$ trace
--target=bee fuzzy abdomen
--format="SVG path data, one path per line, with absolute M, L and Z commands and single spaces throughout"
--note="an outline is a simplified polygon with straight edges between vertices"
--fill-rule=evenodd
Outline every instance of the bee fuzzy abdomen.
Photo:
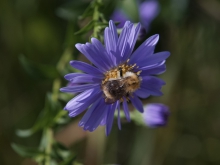
M 105 95 L 105 102 L 108 103 L 113 103 L 117 100 L 119 100 L 125 96 L 126 94 L 125 86 L 124 85 L 123 81 L 119 80 L 110 80 L 112 81 L 107 81 L 103 86 L 103 91 Z
M 141 79 L 139 76 L 141 71 L 135 72 L 132 71 L 136 65 L 137 64 L 132 65 L 128 65 L 128 60 L 126 63 L 122 64 L 118 67 L 106 72 L 105 77 L 102 82 L 102 89 L 104 94 L 105 100 L 105 102 L 111 104 L 117 101 L 118 99 L 121 103 L 124 99 L 129 100 L 129 97 L 133 95 L 131 94 L 136 91 L 136 90 L 140 88 Z

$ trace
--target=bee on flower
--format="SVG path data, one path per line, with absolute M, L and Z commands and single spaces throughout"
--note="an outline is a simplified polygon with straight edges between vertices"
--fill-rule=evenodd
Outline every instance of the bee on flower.
M 143 106 L 140 98 L 146 98 L 151 95 L 156 96 L 162 95 L 161 88 L 165 83 L 164 81 L 154 76 L 163 73 L 166 69 L 165 60 L 169 57 L 170 53 L 166 51 L 157 53 L 154 52 L 155 47 L 159 39 L 159 35 L 153 35 L 145 41 L 134 52 L 134 48 L 141 26 L 139 22 L 136 26 L 129 21 L 126 21 L 121 32 L 120 36 L 118 36 L 114 22 L 109 20 L 109 27 L 106 27 L 104 33 L 104 46 L 98 39 L 94 38 L 91 39 L 91 43 L 81 44 L 76 44 L 76 48 L 94 65 L 92 65 L 79 61 L 71 61 L 70 65 L 75 68 L 84 72 L 85 73 L 72 73 L 65 75 L 65 78 L 72 83 L 79 85 L 64 87 L 60 89 L 62 92 L 75 93 L 80 93 L 67 103 L 64 109 L 69 111 L 69 117 L 74 117 L 87 110 L 79 124 L 85 130 L 93 131 L 100 125 L 106 125 L 106 135 L 109 135 L 112 127 L 115 111 L 117 111 L 118 117 L 117 116 L 119 130 L 121 129 L 120 114 L 120 109 L 122 108 L 128 121 L 130 121 L 128 102 L 131 102 L 138 111 L 142 113 L 144 112 Z

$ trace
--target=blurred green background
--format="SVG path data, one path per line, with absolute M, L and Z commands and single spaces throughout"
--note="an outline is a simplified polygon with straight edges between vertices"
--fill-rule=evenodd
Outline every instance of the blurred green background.
M 153 21 L 148 36 L 157 33 L 161 35 L 156 51 L 168 50 L 172 53 L 167 62 L 167 71 L 160 77 L 168 83 L 163 88 L 164 96 L 151 98 L 147 102 L 162 102 L 170 107 L 171 115 L 167 127 L 152 130 L 139 126 L 134 123 L 123 123 L 121 132 L 114 124 L 112 132 L 109 137 L 101 137 L 105 144 L 100 151 L 102 151 L 101 157 L 103 164 L 116 164 L 142 165 L 146 164 L 153 165 L 220 165 L 220 160 L 220 0 L 160 0 L 161 11 L 157 18 Z M 78 30 L 79 22 L 77 18 L 84 10 L 89 1 L 70 0 L 0 0 L 0 7 L 0 122 L 0 165 L 29 164 L 35 163 L 19 156 L 11 147 L 12 142 L 32 147 L 38 146 L 41 133 L 37 133 L 29 138 L 20 138 L 14 133 L 18 129 L 26 129 L 32 126 L 44 105 L 46 93 L 52 90 L 52 84 L 55 73 L 48 68 L 55 68 L 58 61 L 68 44 L 74 49 L 72 59 L 74 58 L 76 53 L 74 46 L 68 43 L 68 37 L 80 42 L 87 42 L 89 37 L 69 36 L 67 32 L 71 24 Z M 75 134 L 82 134 L 75 143 L 71 144 L 71 150 L 78 155 L 78 161 L 90 165 L 94 164 L 87 155 L 95 150 L 88 142 L 97 140 L 95 133 L 85 135 L 76 128 Z M 108 20 L 116 5 L 116 1 L 104 0 L 103 12 Z M 21 65 L 28 62 L 48 71 L 46 74 L 31 71 Z M 69 10 L 64 10 L 66 6 L 71 6 L 73 1 L 75 3 Z M 129 3 L 134 0 L 122 0 Z M 75 4 L 79 5 L 76 10 Z

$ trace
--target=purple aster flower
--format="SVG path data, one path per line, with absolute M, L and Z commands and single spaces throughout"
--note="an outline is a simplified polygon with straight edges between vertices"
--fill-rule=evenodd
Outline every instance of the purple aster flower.
M 92 65 L 79 61 L 71 61 L 70 65 L 75 68 L 84 72 L 85 73 L 72 73 L 65 75 L 65 79 L 73 83 L 80 84 L 78 85 L 61 88 L 62 92 L 74 93 L 81 92 L 66 104 L 64 109 L 69 111 L 69 116 L 74 117 L 78 115 L 87 109 L 88 109 L 79 123 L 79 126 L 83 127 L 86 130 L 93 131 L 100 125 L 106 125 L 106 134 L 108 135 L 111 130 L 115 112 L 117 109 L 118 117 L 118 126 L 121 130 L 120 115 L 120 106 L 122 106 L 127 120 L 130 121 L 129 111 L 127 102 L 131 102 L 138 111 L 143 112 L 144 110 L 140 98 L 146 98 L 151 95 L 156 96 L 162 96 L 161 87 L 166 83 L 159 78 L 152 76 L 162 73 L 166 70 L 165 63 L 165 59 L 171 54 L 168 52 L 164 52 L 154 53 L 155 46 L 159 39 L 159 35 L 154 35 L 147 39 L 140 47 L 133 51 L 140 29 L 140 23 L 135 26 L 129 21 L 126 22 L 119 37 L 117 33 L 116 27 L 112 21 L 109 21 L 109 27 L 105 27 L 104 38 L 105 47 L 101 42 L 95 38 L 91 38 L 91 43 L 81 44 L 76 44 L 76 47 L 85 57 L 94 64 Z
M 143 116 L 145 124 L 150 127 L 153 128 L 164 126 L 167 124 L 168 118 L 170 114 L 169 109 L 166 105 L 157 103 L 151 103 L 153 104 L 149 104 L 144 107 L 144 111 Z

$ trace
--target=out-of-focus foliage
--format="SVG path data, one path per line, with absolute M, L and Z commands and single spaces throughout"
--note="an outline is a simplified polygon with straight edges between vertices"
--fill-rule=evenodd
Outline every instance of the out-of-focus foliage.
M 144 103 L 155 102 L 160 102 L 170 106 L 171 116 L 167 127 L 151 131 L 138 122 L 141 116 L 133 115 L 135 122 L 128 123 L 123 122 L 121 132 L 114 124 L 112 133 L 108 138 L 103 137 L 104 133 L 99 129 L 93 133 L 85 133 L 76 126 L 78 118 L 70 119 L 62 109 L 64 101 L 70 99 L 72 95 L 60 94 L 57 88 L 62 84 L 68 83 L 63 80 L 63 75 L 71 70 L 75 71 L 68 66 L 69 60 L 78 59 L 85 60 L 74 47 L 75 42 L 83 43 L 88 42 L 94 27 L 94 21 L 90 22 L 91 27 L 85 26 L 91 19 L 93 11 L 89 6 L 90 0 L 52 0 L 45 1 L 35 0 L 1 0 L 0 5 L 0 87 L 0 164 L 6 165 L 13 164 L 35 164 L 32 160 L 21 158 L 15 151 L 38 162 L 49 158 L 53 163 L 70 164 L 74 161 L 77 164 L 104 164 L 177 165 L 220 165 L 220 159 L 219 155 L 220 149 L 220 101 L 220 55 L 220 2 L 216 0 L 159 0 L 161 10 L 159 15 L 152 23 L 151 28 L 146 37 L 156 33 L 160 34 L 160 40 L 155 51 L 167 50 L 171 51 L 171 56 L 167 61 L 167 72 L 161 76 L 168 83 L 163 88 L 164 96 L 159 98 L 150 98 Z M 116 7 L 120 7 L 127 12 L 133 21 L 138 21 L 137 6 L 137 0 L 104 0 L 99 10 L 107 22 Z M 98 34 L 101 36 L 105 24 L 100 24 L 101 28 Z M 47 152 L 51 154 L 48 158 Z

